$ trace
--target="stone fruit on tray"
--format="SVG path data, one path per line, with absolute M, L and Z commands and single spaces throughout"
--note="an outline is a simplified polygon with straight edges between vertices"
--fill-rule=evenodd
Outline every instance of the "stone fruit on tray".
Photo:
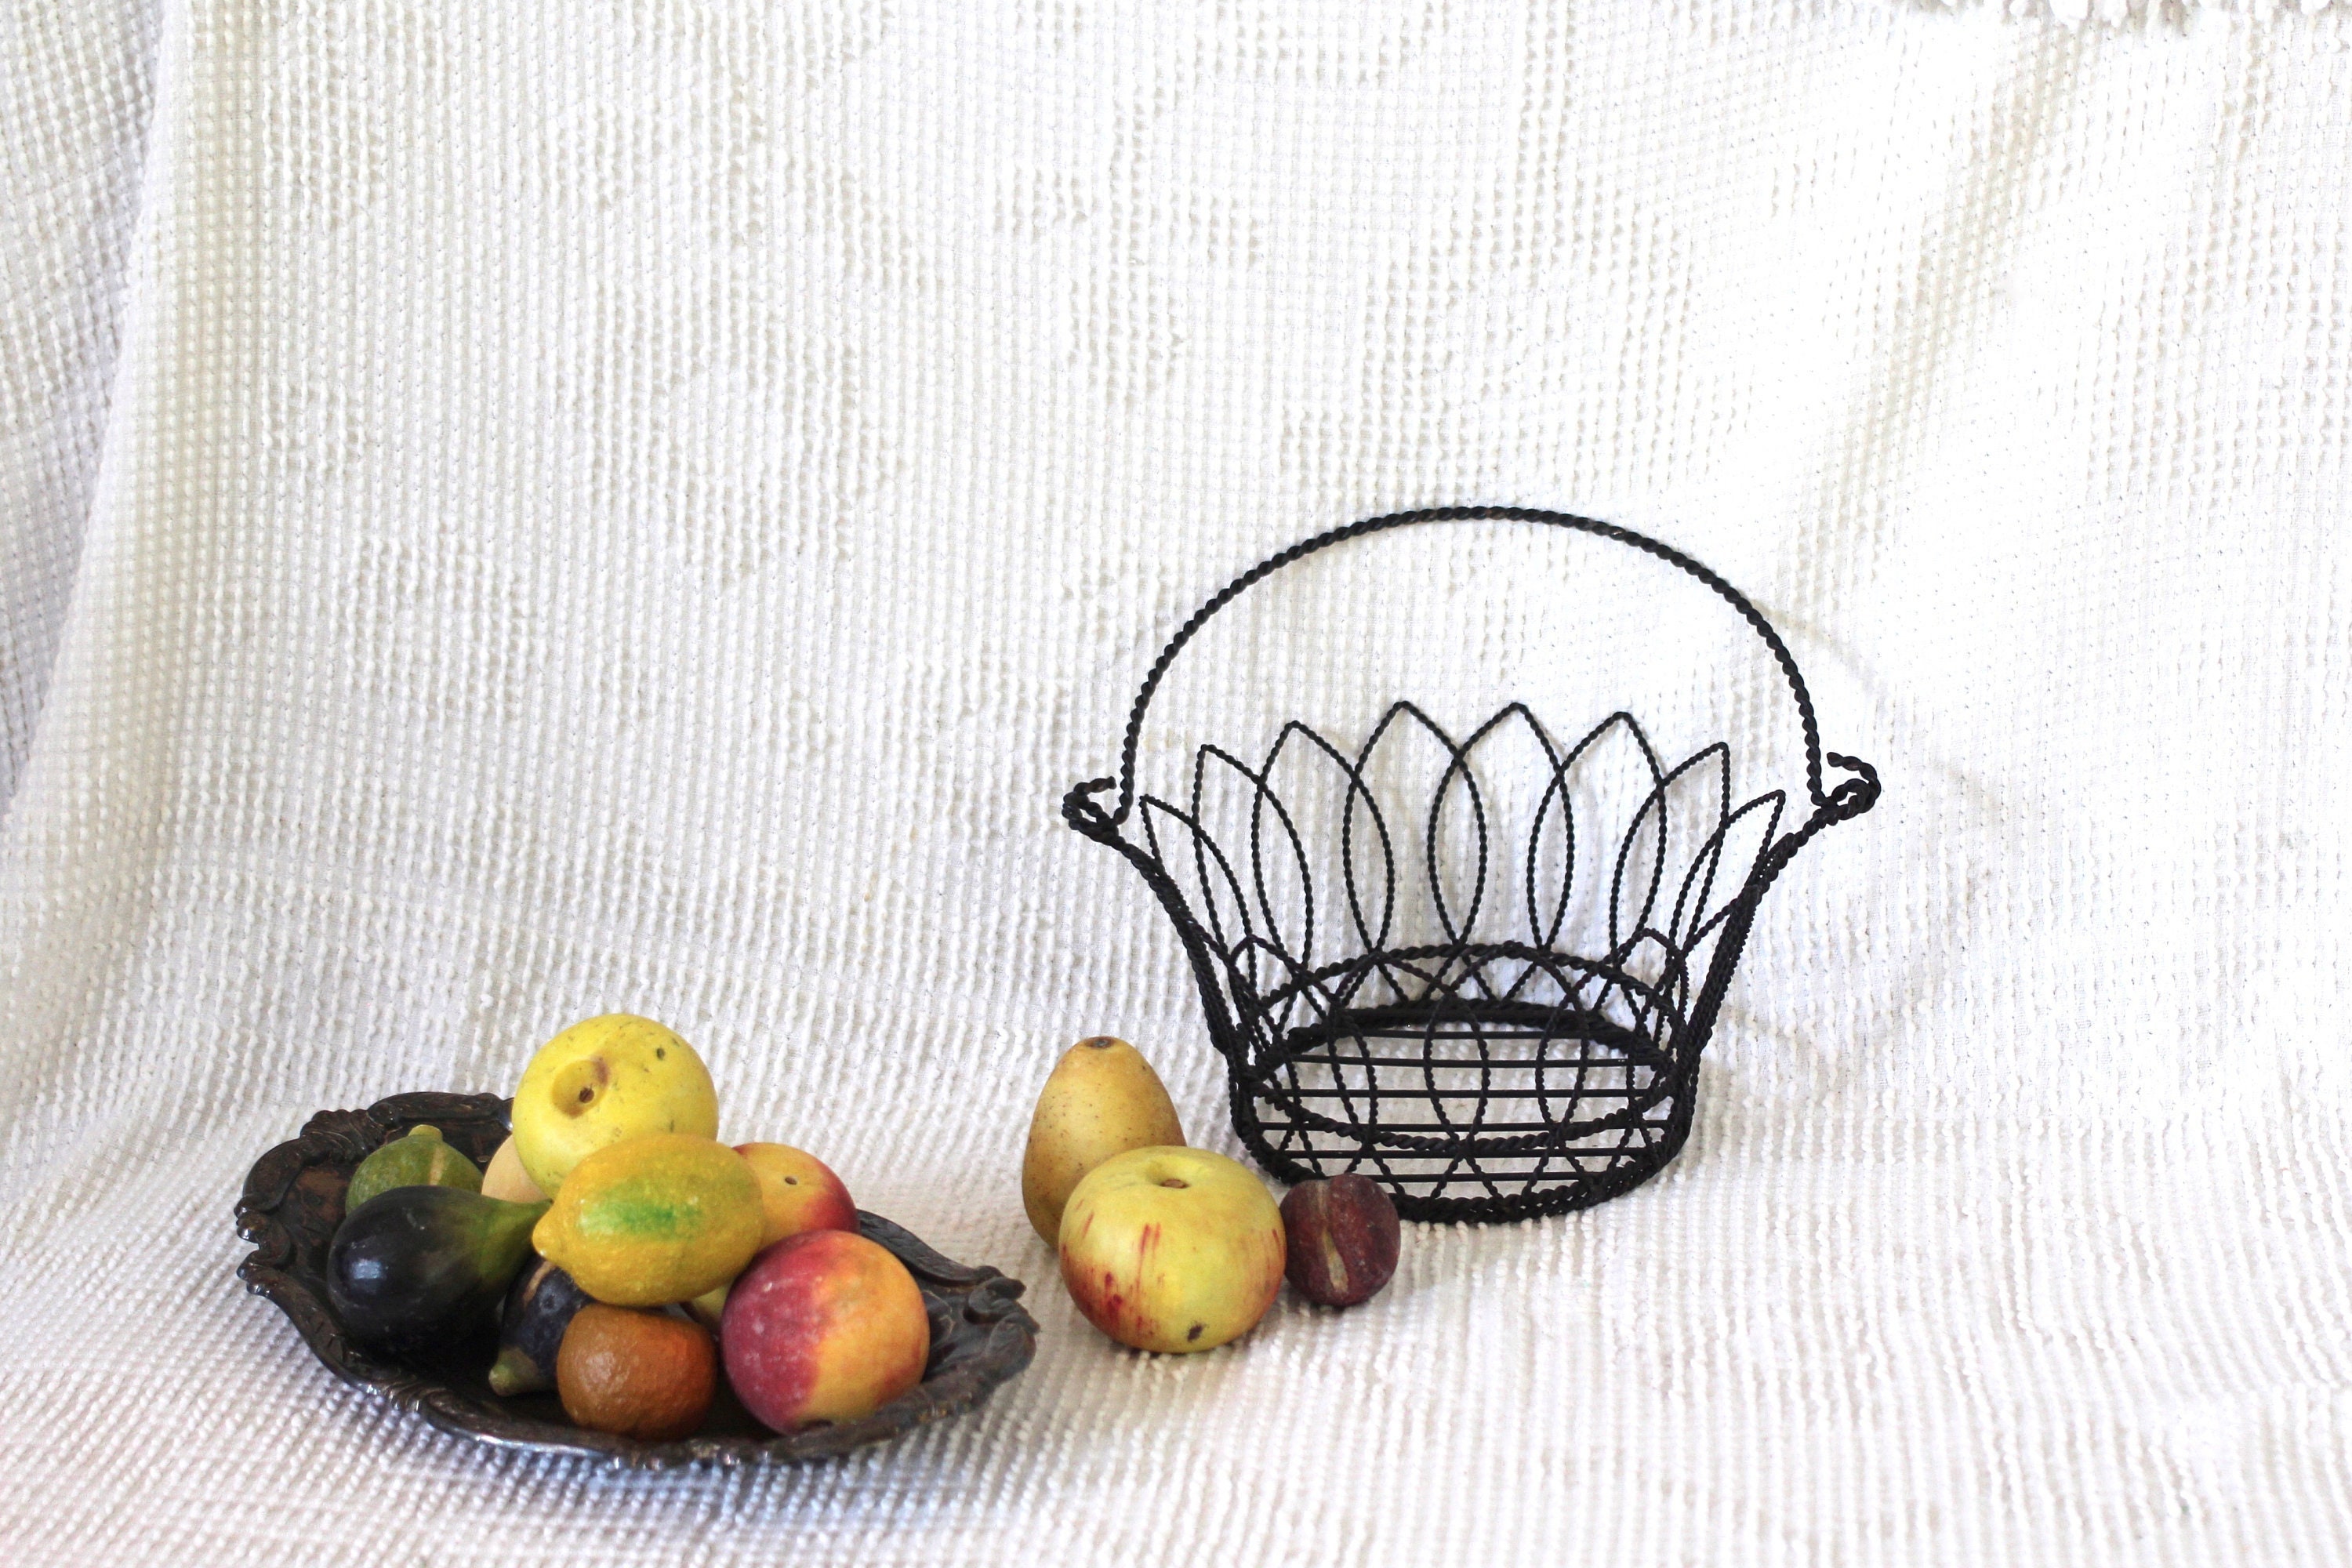
M 388 1141 L 360 1163 L 352 1175 L 344 1198 L 347 1215 L 383 1192 L 398 1186 L 431 1184 L 478 1192 L 483 1183 L 483 1173 L 468 1157 L 448 1145 L 436 1127 L 418 1126 L 403 1138 Z
M 1312 1303 L 1343 1308 L 1363 1302 L 1385 1286 L 1394 1273 L 1399 1255 L 1401 1223 L 1387 1192 L 1367 1177 L 1353 1173 L 1307 1182 L 1290 1190 L 1280 1205 L 1287 1237 L 1287 1277 L 1294 1289 Z
M 530 1251 L 532 1228 L 548 1205 L 511 1204 L 446 1185 L 413 1185 L 392 1188 L 363 1204 L 345 1217 L 330 1244 L 327 1274 L 328 1297 L 348 1332 L 362 1342 L 398 1346 L 427 1344 L 484 1327 Z
M 759 1183 L 742 1156 L 707 1137 L 656 1131 L 597 1150 L 574 1166 L 532 1234 L 532 1244 L 596 1300 L 613 1305 L 651 1307 L 688 1300 L 732 1279 L 759 1248 L 763 1225 Z
M 579 1426 L 654 1443 L 691 1436 L 708 1414 L 716 1388 L 718 1359 L 709 1333 L 698 1324 L 667 1314 L 589 1303 L 572 1319 L 556 1358 L 557 1388 L 566 1415 Z
M 510 1118 L 519 1157 L 538 1188 L 553 1197 L 573 1167 L 593 1152 L 635 1136 L 664 1131 L 715 1139 L 718 1124 L 715 1089 L 703 1061 L 685 1041 L 658 1022 L 615 1013 L 571 1026 L 541 1048 L 529 1064 L 514 1097 Z
M 1023 1198 L 1029 1219 L 1039 1236 L 1050 1244 L 1057 1242 L 1064 1207 L 1073 1189 L 1091 1170 L 1111 1157 L 1138 1148 L 1184 1144 L 1183 1130 L 1164 1085 L 1141 1053 L 1124 1040 L 1097 1036 L 1078 1043 L 1063 1055 L 1041 1090 L 1033 1117 L 1023 1164 Z
M 485 1195 L 517 1202 L 543 1202 L 550 1195 L 539 1188 L 522 1165 L 514 1138 L 510 1135 L 499 1145 L 482 1174 L 480 1190 Z
M 504 1397 L 554 1388 L 557 1354 L 572 1317 L 591 1300 L 562 1268 L 541 1258 L 519 1274 L 506 1299 L 502 1312 L 499 1353 L 487 1376 L 494 1392 Z
M 790 1146 L 771 1142 L 747 1142 L 734 1147 L 751 1167 L 760 1185 L 763 1214 L 762 1247 L 809 1229 L 856 1230 L 857 1208 L 837 1174 L 814 1156 Z
M 728 1378 L 739 1399 L 757 1420 L 782 1433 L 818 1421 L 842 1422 L 860 1418 L 919 1383 L 930 1350 L 929 1322 L 920 1290 L 904 1265 L 886 1248 L 856 1233 L 828 1229 L 803 1232 L 763 1250 L 727 1293 L 719 1337 Z
M 1060 1266 L 1065 1283 L 1083 1315 L 1111 1338 L 1139 1350 L 1181 1352 L 1206 1350 L 1237 1338 L 1255 1325 L 1275 1300 L 1284 1278 L 1286 1247 L 1283 1218 L 1266 1187 L 1248 1169 L 1219 1152 L 1177 1147 L 1133 1150 L 1104 1161 L 1079 1183 L 1065 1208 L 1059 1239 Z

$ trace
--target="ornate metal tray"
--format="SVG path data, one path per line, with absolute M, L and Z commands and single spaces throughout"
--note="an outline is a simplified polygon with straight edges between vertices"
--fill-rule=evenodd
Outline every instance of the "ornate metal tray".
M 450 1144 L 484 1163 L 507 1134 L 508 1101 L 496 1096 L 422 1092 L 394 1096 L 362 1110 L 323 1110 L 311 1117 L 299 1138 L 271 1149 L 253 1166 L 236 1208 L 236 1230 L 257 1248 L 237 1268 L 249 1290 L 273 1300 L 327 1368 L 446 1432 L 504 1448 L 588 1457 L 618 1468 L 739 1467 L 823 1459 L 898 1436 L 972 1407 L 1026 1367 L 1033 1356 L 1039 1325 L 1017 1301 L 1024 1285 L 993 1268 L 956 1264 L 882 1216 L 860 1211 L 860 1230 L 901 1258 L 919 1284 L 931 1319 L 932 1350 L 923 1380 L 914 1390 L 857 1421 L 775 1436 L 753 1421 L 724 1387 L 703 1430 L 690 1438 L 656 1445 L 571 1426 L 552 1393 L 502 1399 L 489 1390 L 485 1375 L 495 1351 L 488 1338 L 428 1359 L 392 1360 L 348 1341 L 325 1298 L 324 1264 L 352 1171 L 370 1152 L 423 1122 L 436 1127 Z

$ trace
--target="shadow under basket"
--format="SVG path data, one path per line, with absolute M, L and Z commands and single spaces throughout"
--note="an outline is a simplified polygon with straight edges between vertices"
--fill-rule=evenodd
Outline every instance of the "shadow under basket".
M 1184 623 L 1150 670 L 1129 716 L 1118 776 L 1077 784 L 1062 803 L 1068 825 L 1128 858 L 1159 898 L 1190 956 L 1212 1043 L 1225 1058 L 1234 1127 L 1254 1158 L 1286 1184 L 1355 1171 L 1383 1184 L 1408 1220 L 1494 1222 L 1558 1214 L 1617 1196 L 1653 1175 L 1678 1152 L 1692 1126 L 1699 1064 L 1763 892 L 1815 833 L 1870 810 L 1880 786 L 1869 764 L 1821 750 L 1812 703 L 1790 653 L 1758 610 L 1707 568 L 1654 539 L 1601 521 L 1522 509 L 1460 508 L 1373 518 L 1306 540 L 1237 577 Z M 1631 715 L 1621 712 L 1565 744 L 1516 702 L 1458 740 L 1410 702 L 1392 705 L 1362 744 L 1346 749 L 1294 721 L 1255 764 L 1214 744 L 1197 748 L 1185 802 L 1136 795 L 1135 761 L 1147 708 L 1175 657 L 1216 611 L 1272 572 L 1340 542 L 1414 523 L 1524 521 L 1589 533 L 1644 552 L 1686 573 L 1730 605 L 1767 645 L 1786 679 L 1804 731 L 1809 811 L 1784 833 L 1785 791 L 1732 804 L 1728 747 L 1719 742 L 1669 767 Z M 1430 798 L 1407 812 L 1392 800 L 1396 754 L 1411 746 L 1441 760 Z M 1628 778 L 1622 834 L 1596 827 L 1590 779 L 1607 758 Z M 1531 774 L 1533 802 L 1525 833 L 1501 831 L 1502 802 Z M 1525 761 L 1511 777 L 1481 771 L 1507 743 Z M 1825 790 L 1824 763 L 1852 775 Z

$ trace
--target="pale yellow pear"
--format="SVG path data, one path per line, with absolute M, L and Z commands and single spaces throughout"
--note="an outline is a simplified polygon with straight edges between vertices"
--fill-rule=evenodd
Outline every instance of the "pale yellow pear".
M 484 1195 L 511 1202 L 532 1203 L 546 1201 L 549 1195 L 538 1186 L 522 1164 L 515 1139 L 510 1135 L 498 1148 L 483 1175 L 481 1190 Z
M 1129 1043 L 1108 1036 L 1081 1040 L 1063 1056 L 1041 1090 L 1034 1114 L 1023 1165 L 1023 1198 L 1033 1227 L 1050 1246 L 1058 1242 L 1062 1214 L 1071 1192 L 1091 1170 L 1112 1157 L 1138 1148 L 1183 1145 L 1185 1140 L 1178 1115 L 1162 1082 L 1144 1057 Z

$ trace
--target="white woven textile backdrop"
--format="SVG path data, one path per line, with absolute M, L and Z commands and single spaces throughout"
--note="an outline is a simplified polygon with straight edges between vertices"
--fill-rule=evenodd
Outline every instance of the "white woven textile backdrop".
M 2200 8 L 2086 23 L 1886 4 L 833 3 L 84 0 L 0 19 L 0 1556 L 11 1562 L 229 1563 L 2339 1563 L 2352 1558 L 2352 12 L 2261 18 Z M 1132 874 L 1058 824 L 1061 788 L 1108 768 L 1132 686 L 1175 621 L 1230 574 L 1298 535 L 1381 510 L 1465 500 L 1563 507 L 1648 528 L 1723 571 L 1779 622 L 1817 689 L 1826 740 L 1882 767 L 1885 804 L 1808 849 L 1769 901 L 1714 1050 L 1693 1142 L 1661 1179 L 1596 1211 L 1510 1228 L 1412 1228 L 1391 1292 L 1339 1318 L 1285 1304 L 1238 1349 L 1185 1360 L 1124 1353 L 1076 1319 L 1014 1190 L 1029 1099 L 1065 1045 L 1108 1029 L 1154 1055 L 1199 1141 L 1234 1148 L 1179 951 Z M 868 1206 L 1032 1281 L 1041 1354 L 982 1414 L 809 1471 L 635 1478 L 476 1451 L 333 1384 L 272 1309 L 238 1290 L 229 1208 L 247 1163 L 314 1110 L 416 1088 L 502 1089 L 560 1025 L 613 1007 L 671 1021 L 713 1064 L 727 1132 L 818 1150 Z M 1620 701 L 1766 769 L 1789 721 L 1699 598 L 1594 591 L 1585 553 L 1497 532 L 1367 544 L 1234 630 L 1168 736 L 1250 745 L 1285 711 L 1356 729 L 1390 695 L 1470 710 L 1526 690 L 1568 723 Z

